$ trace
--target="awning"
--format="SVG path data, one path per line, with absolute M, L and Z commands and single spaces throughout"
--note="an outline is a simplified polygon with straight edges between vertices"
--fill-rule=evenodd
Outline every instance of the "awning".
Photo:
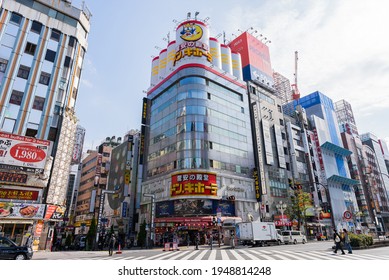
M 335 183 L 343 184 L 352 186 L 360 183 L 360 181 L 356 180 L 341 176 L 337 175 L 333 175 L 327 179 L 329 181 Z
M 32 220 L 14 220 L 2 219 L 4 220 L 0 220 L 0 224 L 33 224 L 34 221 Z
M 352 152 L 344 148 L 330 142 L 326 141 L 325 143 L 321 145 L 321 148 L 326 150 L 331 151 L 337 154 L 344 156 L 348 156 L 352 154 Z

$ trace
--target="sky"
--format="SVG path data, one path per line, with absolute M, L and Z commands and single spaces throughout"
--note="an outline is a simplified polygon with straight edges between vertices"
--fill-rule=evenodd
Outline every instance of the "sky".
M 79 124 L 86 129 L 84 149 L 94 149 L 107 137 L 123 137 L 130 129 L 140 129 L 142 98 L 146 96 L 145 91 L 150 87 L 151 67 L 152 58 L 167 46 L 166 36 L 170 32 L 170 39 L 174 39 L 176 23 L 185 20 L 188 12 L 199 12 L 198 19 L 206 19 L 210 27 L 210 36 L 215 37 L 220 33 L 225 32 L 227 40 L 232 40 L 244 30 L 256 30 L 270 41 L 269 45 L 272 69 L 293 81 L 294 77 L 294 54 L 298 50 L 298 86 L 302 97 L 315 91 L 319 91 L 330 97 L 334 102 L 344 99 L 351 104 L 359 133 L 371 132 L 380 138 L 389 141 L 389 40 L 388 36 L 389 18 L 387 14 L 389 7 L 389 1 L 383 0 L 315 0 L 242 0 L 238 1 L 226 0 L 198 0 L 189 2 L 168 0 L 161 1 L 95 0 L 84 0 L 92 14 L 91 26 L 76 107 Z M 81 7 L 81 0 L 72 0 L 73 6 Z

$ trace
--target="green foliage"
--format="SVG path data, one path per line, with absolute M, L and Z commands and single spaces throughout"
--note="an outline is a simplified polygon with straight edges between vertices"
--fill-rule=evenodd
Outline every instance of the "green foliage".
M 288 207 L 287 213 L 293 221 L 295 218 L 298 222 L 298 229 L 300 229 L 300 225 L 306 222 L 306 210 L 311 207 L 312 207 L 312 202 L 310 194 L 305 192 L 301 190 L 295 190 L 295 195 L 291 197 L 291 207 Z
M 367 247 L 372 245 L 373 244 L 373 240 L 372 236 L 364 234 L 357 234 L 349 233 L 350 243 L 352 247 Z
M 96 235 L 97 230 L 97 226 L 96 222 L 95 217 L 93 217 L 89 230 L 86 237 L 87 241 L 87 247 L 89 250 L 93 248 L 94 243 Z
M 145 246 L 146 236 L 147 238 L 146 226 L 146 222 L 145 219 L 141 225 L 140 224 L 140 229 L 137 238 L 137 242 L 138 246 L 143 247 Z

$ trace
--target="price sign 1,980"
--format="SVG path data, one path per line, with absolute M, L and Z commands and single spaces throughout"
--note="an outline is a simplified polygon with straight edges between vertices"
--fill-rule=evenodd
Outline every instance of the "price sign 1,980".
M 45 151 L 33 145 L 27 144 L 18 144 L 14 146 L 13 146 L 10 151 L 10 155 L 15 159 L 25 162 L 39 162 L 45 159 L 46 155 Z

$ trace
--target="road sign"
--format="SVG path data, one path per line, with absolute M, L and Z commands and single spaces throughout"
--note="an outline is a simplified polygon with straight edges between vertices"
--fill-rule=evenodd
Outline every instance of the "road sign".
M 345 212 L 344 210 L 343 217 L 345 220 L 349 220 L 352 219 L 352 213 L 350 211 L 346 210 Z

